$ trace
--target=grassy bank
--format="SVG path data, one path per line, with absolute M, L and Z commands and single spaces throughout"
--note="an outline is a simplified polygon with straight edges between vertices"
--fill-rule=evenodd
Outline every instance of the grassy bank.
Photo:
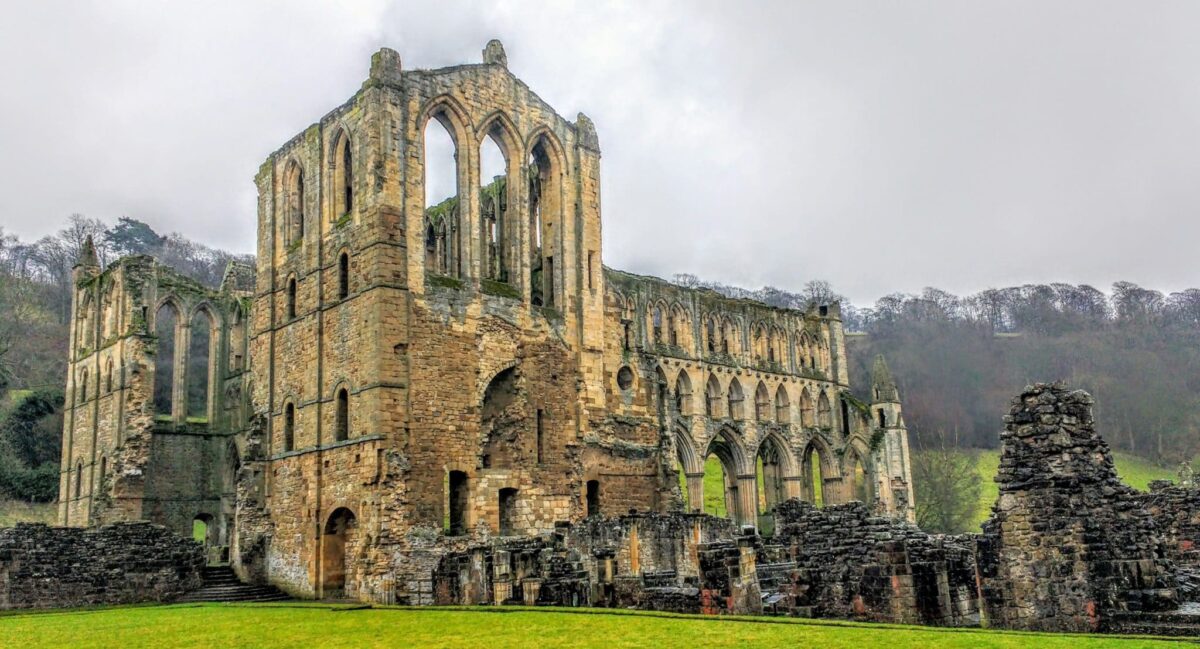
M 37 522 L 53 524 L 57 517 L 57 505 L 53 503 L 30 503 L 19 501 L 0 499 L 0 527 L 10 527 L 19 522 Z
M 810 646 L 832 649 L 886 646 L 892 649 L 935 647 L 958 648 L 1012 648 L 1034 646 L 1046 649 L 1085 649 L 1183 646 L 1180 642 L 1144 638 L 1016 633 L 967 629 L 961 630 L 772 618 L 722 618 L 590 609 L 526 609 L 522 608 L 424 609 L 332 607 L 317 605 L 207 605 L 121 608 L 0 616 L 0 638 L 20 638 L 20 647 L 119 647 L 123 649 L 205 647 L 486 647 L 494 649 L 534 647 L 672 647 L 740 646 L 747 647 Z

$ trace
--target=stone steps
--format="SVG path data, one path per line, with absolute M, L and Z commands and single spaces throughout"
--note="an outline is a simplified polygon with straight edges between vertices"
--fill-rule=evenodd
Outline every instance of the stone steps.
M 187 594 L 177 601 L 182 602 L 265 602 L 290 600 L 290 596 L 273 586 L 243 584 L 229 566 L 205 567 L 202 575 L 203 585 L 200 589 Z

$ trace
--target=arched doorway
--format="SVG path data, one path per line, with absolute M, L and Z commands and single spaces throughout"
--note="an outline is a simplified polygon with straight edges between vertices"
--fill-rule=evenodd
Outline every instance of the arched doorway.
M 347 551 L 352 545 L 357 527 L 356 517 L 352 511 L 346 508 L 338 508 L 327 518 L 321 545 L 321 596 L 325 598 L 340 599 L 347 598 L 352 590 L 347 578 Z

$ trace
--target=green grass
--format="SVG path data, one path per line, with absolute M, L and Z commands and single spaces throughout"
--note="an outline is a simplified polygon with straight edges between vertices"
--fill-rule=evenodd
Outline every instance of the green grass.
M 19 501 L 0 499 L 0 528 L 13 526 L 20 522 L 33 522 L 53 524 L 57 521 L 57 505 L 53 503 L 30 503 Z
M 743 647 L 808 646 L 826 649 L 857 649 L 880 646 L 897 649 L 935 648 L 1013 648 L 1024 647 L 1084 649 L 1182 646 L 1180 641 L 1095 636 L 1019 633 L 967 629 L 961 630 L 777 618 L 743 618 L 692 616 L 596 609 L 460 608 L 362 608 L 299 604 L 267 605 L 229 605 L 209 604 L 116 608 L 0 616 L 0 638 L 19 639 L 20 647 L 108 647 L 135 648 L 214 647 L 485 647 L 492 649 L 536 647 L 697 647 L 718 646 Z
M 1139 490 L 1147 490 L 1149 481 L 1163 479 L 1177 481 L 1175 470 L 1161 467 L 1141 457 L 1118 452 L 1114 456 L 1114 463 L 1120 476 L 1125 483 Z M 999 450 L 979 450 L 978 455 L 978 469 L 982 484 L 979 506 L 976 511 L 977 522 L 981 524 L 990 516 L 992 507 L 999 495 L 998 485 L 993 481 L 999 467 Z

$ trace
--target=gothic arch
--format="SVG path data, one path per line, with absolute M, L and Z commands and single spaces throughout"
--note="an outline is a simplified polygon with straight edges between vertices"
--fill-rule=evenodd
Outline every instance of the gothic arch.
M 303 168 L 295 157 L 291 157 L 284 166 L 283 183 L 283 199 L 282 204 L 284 212 L 281 222 L 282 228 L 282 238 L 286 250 L 304 240 L 306 215 L 305 210 L 305 182 Z
M 728 405 L 727 403 L 728 416 L 730 419 L 739 420 L 745 419 L 745 394 L 737 378 L 733 377 L 730 381 L 727 392 Z
M 817 403 L 817 425 L 824 429 L 831 429 L 833 426 L 833 414 L 829 397 L 826 390 L 821 390 L 818 396 Z
M 723 410 L 721 405 L 725 395 L 715 374 L 710 373 L 705 388 L 705 414 L 710 417 L 715 418 L 721 416 Z
M 693 411 L 693 402 L 694 398 L 692 388 L 692 383 L 689 375 L 686 369 L 680 369 L 676 376 L 675 387 L 675 398 L 676 412 L 680 415 L 691 415 Z
M 327 231 L 336 222 L 345 217 L 355 218 L 361 201 L 356 200 L 356 186 L 359 180 L 356 173 L 356 167 L 361 166 L 361 162 L 358 158 L 359 150 L 354 144 L 354 132 L 345 124 L 339 122 L 331 131 L 328 141 L 326 165 L 329 171 L 329 218 L 323 220 L 322 232 Z
M 777 388 L 775 395 L 774 405 L 775 409 L 775 421 L 780 424 L 791 424 L 791 408 L 789 395 L 784 384 L 781 383 Z
M 770 394 L 764 382 L 760 380 L 755 391 L 755 413 L 755 420 L 759 422 L 766 422 L 772 420 L 772 414 L 771 410 L 772 404 Z

